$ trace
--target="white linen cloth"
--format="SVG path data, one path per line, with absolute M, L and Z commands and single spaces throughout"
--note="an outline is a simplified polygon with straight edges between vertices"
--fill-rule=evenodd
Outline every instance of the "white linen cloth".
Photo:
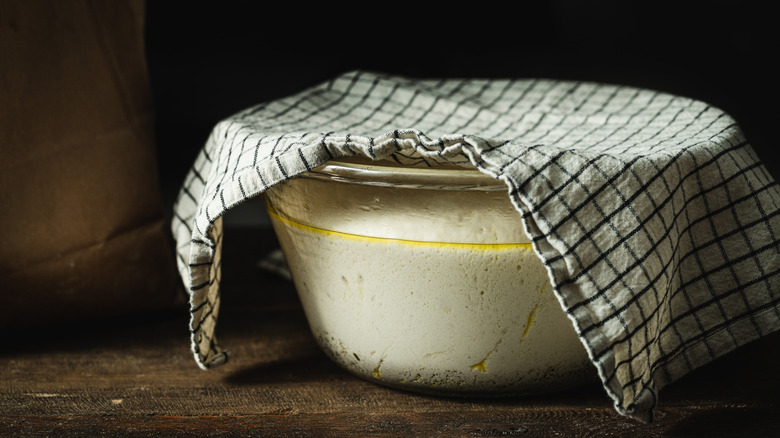
M 737 123 L 723 111 L 699 101 L 655 91 L 606 84 L 538 79 L 412 79 L 358 71 L 350 72 L 295 95 L 251 107 L 216 124 L 181 188 L 172 225 L 181 276 L 191 295 L 191 342 L 196 362 L 205 369 L 224 362 L 229 355 L 216 343 L 215 330 L 220 301 L 222 215 L 230 208 L 260 194 L 270 186 L 342 155 L 361 155 L 378 159 L 386 157 L 431 165 L 442 162 L 472 165 L 503 182 L 537 254 L 547 267 L 556 296 L 570 318 L 619 413 L 647 422 L 652 421 L 659 390 L 687 373 L 744 344 L 780 328 L 779 278 L 780 190 L 745 139 Z

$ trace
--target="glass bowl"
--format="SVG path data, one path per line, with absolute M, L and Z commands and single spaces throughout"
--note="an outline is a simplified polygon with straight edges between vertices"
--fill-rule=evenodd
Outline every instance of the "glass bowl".
M 388 386 L 433 394 L 490 396 L 527 394 L 559 390 L 592 380 L 596 373 L 573 327 L 553 293 L 546 269 L 534 252 L 522 226 L 520 215 L 510 203 L 505 184 L 474 169 L 453 166 L 407 167 L 391 162 L 341 158 L 270 188 L 263 197 L 312 332 L 320 347 L 336 362 L 357 376 Z

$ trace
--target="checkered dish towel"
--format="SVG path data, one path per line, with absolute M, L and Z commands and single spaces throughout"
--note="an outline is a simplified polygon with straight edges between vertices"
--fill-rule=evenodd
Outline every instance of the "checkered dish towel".
M 694 369 L 746 343 L 780 328 L 780 217 L 780 191 L 732 118 L 708 104 L 674 95 L 623 86 L 539 79 L 505 80 L 421 80 L 352 71 L 293 96 L 257 105 L 218 123 L 187 176 L 177 201 L 172 226 L 176 241 L 180 273 L 191 296 L 192 347 L 197 363 L 204 369 L 225 362 L 228 353 L 215 343 L 215 328 L 220 302 L 222 215 L 233 206 L 258 195 L 272 185 L 343 155 L 360 155 L 378 159 L 390 156 L 411 162 L 468 164 L 506 183 L 509 195 L 538 254 L 548 269 L 554 291 L 574 325 L 619 413 L 647 422 L 652 421 L 659 390 Z

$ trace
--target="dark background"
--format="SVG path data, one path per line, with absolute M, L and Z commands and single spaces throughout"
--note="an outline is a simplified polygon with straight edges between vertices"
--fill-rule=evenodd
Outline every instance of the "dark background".
M 215 123 L 248 106 L 294 93 L 354 68 L 421 77 L 540 77 L 589 80 L 653 88 L 705 101 L 729 112 L 739 123 L 776 180 L 780 171 L 774 159 L 777 91 L 777 33 L 767 7 L 756 7 L 747 2 L 678 3 L 618 1 L 581 2 L 559 0 L 546 2 L 516 2 L 499 7 L 473 1 L 433 12 L 399 3 L 360 3 L 352 9 L 334 10 L 309 6 L 299 2 L 276 4 L 242 1 L 198 2 L 151 1 L 147 3 L 146 45 L 156 112 L 160 173 L 167 210 L 188 169 Z

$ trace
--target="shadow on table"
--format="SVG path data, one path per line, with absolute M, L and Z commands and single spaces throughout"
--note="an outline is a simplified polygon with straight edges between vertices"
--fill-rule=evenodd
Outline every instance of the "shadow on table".
M 780 437 L 780 420 L 776 409 L 762 408 L 734 407 L 732 408 L 724 408 L 710 409 L 695 413 L 681 420 L 672 427 L 668 432 L 670 436 L 681 437 L 701 437 L 705 436 L 718 437 L 743 437 L 747 436 L 756 437 Z M 748 428 L 748 426 L 761 424 L 763 430 L 759 435 L 755 435 L 755 427 Z M 746 433 L 749 428 L 750 434 Z
M 350 374 L 343 370 L 329 359 L 322 353 L 310 350 L 304 355 L 285 358 L 270 362 L 256 364 L 240 369 L 226 377 L 224 381 L 227 385 L 247 386 L 271 384 L 302 383 L 316 381 L 339 381 L 353 378 Z
M 7 329 L 14 335 L 8 337 L 3 349 L 0 353 L 0 357 L 11 357 L 18 354 L 29 353 L 39 353 L 59 351 L 69 351 L 74 352 L 99 349 L 126 349 L 130 347 L 139 347 L 159 345 L 184 345 L 188 342 L 186 329 L 189 315 L 184 307 L 138 313 L 131 315 L 113 315 L 109 317 L 96 317 L 73 321 L 22 327 L 12 327 Z

